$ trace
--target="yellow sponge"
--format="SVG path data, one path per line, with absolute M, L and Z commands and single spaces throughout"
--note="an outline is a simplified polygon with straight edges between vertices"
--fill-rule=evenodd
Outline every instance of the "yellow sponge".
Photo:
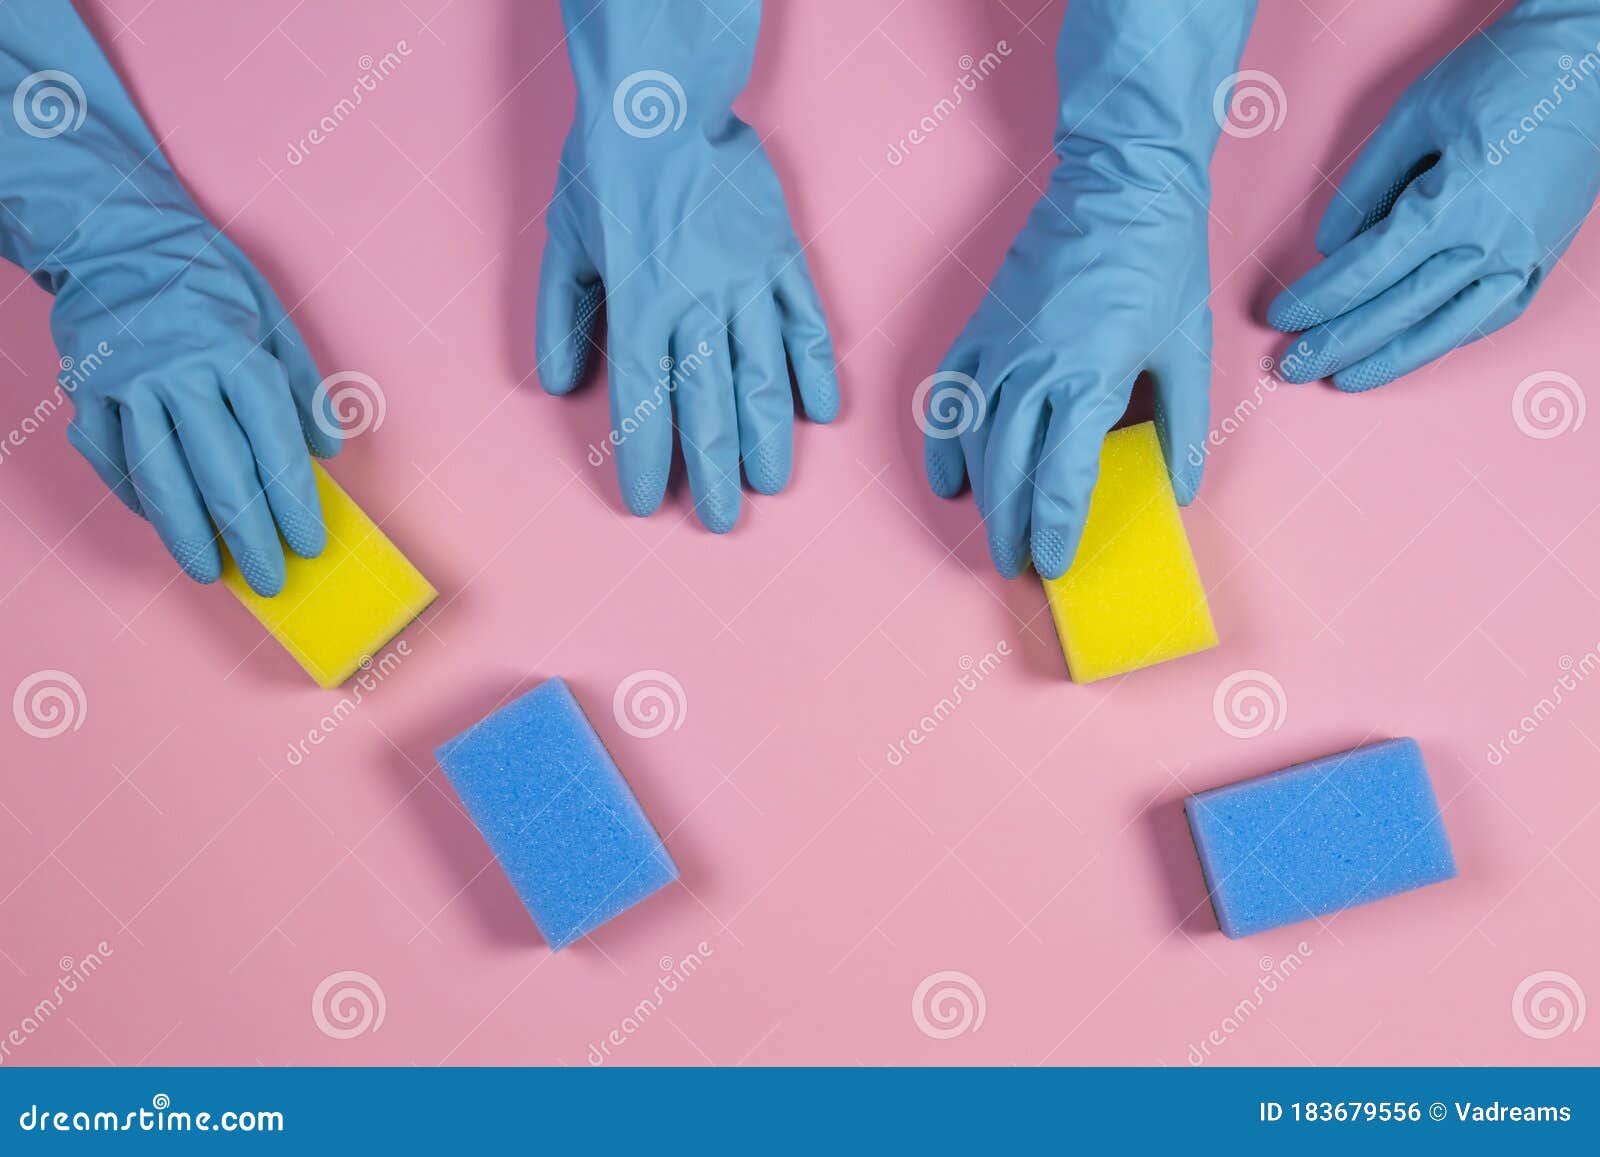
M 1103 445 L 1099 477 L 1074 565 L 1061 579 L 1044 581 L 1045 589 L 1072 679 L 1083 684 L 1212 648 L 1218 641 L 1203 587 L 1182 523 L 1154 425 L 1149 422 L 1110 432 Z
M 313 463 L 328 544 L 320 557 L 306 560 L 286 550 L 287 580 L 281 593 L 268 599 L 253 592 L 225 550 L 222 581 L 323 688 L 334 688 L 351 677 L 365 660 L 380 650 L 437 598 L 437 591 L 323 469 Z

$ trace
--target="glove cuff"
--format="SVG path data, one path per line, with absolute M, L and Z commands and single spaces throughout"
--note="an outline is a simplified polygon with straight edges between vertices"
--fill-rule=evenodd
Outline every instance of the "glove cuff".
M 15 130 L 0 134 L 0 201 L 8 212 L 0 215 L 0 255 L 23 267 L 53 293 L 79 264 L 206 227 L 202 216 L 177 178 L 110 65 L 69 2 L 0 7 L 0 90 L 11 91 Z
M 577 124 L 589 137 L 669 141 L 682 130 L 715 137 L 731 116 L 731 106 L 750 76 L 760 18 L 760 4 L 733 0 L 562 0 L 562 11 L 578 98 Z
M 1061 96 L 1055 145 L 1065 167 L 1080 163 L 1148 188 L 1163 189 L 1177 180 L 1197 197 L 1209 200 L 1208 164 L 1227 119 L 1233 85 L 1243 77 L 1236 69 L 1255 11 L 1255 0 L 1140 0 L 1072 0 L 1063 22 L 1057 51 Z

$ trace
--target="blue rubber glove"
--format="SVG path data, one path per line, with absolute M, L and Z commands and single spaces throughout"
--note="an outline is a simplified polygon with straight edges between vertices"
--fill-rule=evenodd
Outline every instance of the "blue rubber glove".
M 791 474 L 794 412 L 791 375 L 808 418 L 831 422 L 840 405 L 828 328 L 777 179 L 756 133 L 730 110 L 752 67 L 761 4 L 742 0 L 563 0 L 562 8 L 577 91 L 577 115 L 563 152 L 558 187 L 548 211 L 537 320 L 538 374 L 547 392 L 565 395 L 583 376 L 602 299 L 607 315 L 612 432 L 588 457 L 596 465 L 614 453 L 623 500 L 636 516 L 656 511 L 668 483 L 675 419 L 695 508 L 705 527 L 719 533 L 732 529 L 741 508 L 740 465 L 751 488 L 768 495 L 782 489 Z
M 1589 213 L 1600 188 L 1600 7 L 1593 0 L 1522 0 L 1499 20 L 1460 45 L 1404 92 L 1360 154 L 1321 220 L 1315 245 L 1326 258 L 1272 301 L 1267 318 L 1276 329 L 1305 332 L 1280 358 L 1280 374 L 1293 383 L 1328 377 L 1342 390 L 1356 393 L 1382 385 L 1512 321 L 1522 313 Z
M 0 7 L 0 91 L 15 95 L 0 119 L 0 252 L 54 295 L 50 326 L 64 367 L 59 386 L 75 407 L 66 435 L 120 500 L 149 519 L 184 572 L 201 583 L 215 581 L 222 571 L 216 528 L 253 589 L 275 595 L 285 580 L 281 539 L 303 557 L 321 553 L 326 539 L 307 444 L 323 456 L 338 451 L 338 428 L 313 362 L 273 291 L 238 249 L 210 224 L 185 191 L 69 0 L 32 0 Z
M 970 479 L 996 568 L 1006 577 L 1017 576 L 1029 561 L 1047 579 L 1064 575 L 1074 558 L 1096 480 L 1103 437 L 1124 413 L 1137 376 L 1151 373 L 1157 401 L 1156 423 L 1178 499 L 1190 502 L 1200 481 L 1209 412 L 1211 331 L 1208 247 L 1209 163 L 1221 129 L 1213 108 L 1223 104 L 1253 16 L 1254 0 L 1071 0 L 1057 46 L 1061 96 L 1056 142 L 1059 164 L 974 315 L 921 393 L 927 478 L 936 494 L 951 497 Z

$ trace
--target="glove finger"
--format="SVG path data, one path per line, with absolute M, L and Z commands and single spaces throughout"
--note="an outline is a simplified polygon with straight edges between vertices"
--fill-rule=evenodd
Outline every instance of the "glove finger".
M 1438 161 L 1427 138 L 1414 128 L 1414 120 L 1397 108 L 1390 113 L 1364 145 L 1340 183 L 1321 220 L 1315 241 L 1318 251 L 1326 256 L 1385 218 L 1408 186 Z
M 186 399 L 174 416 L 177 436 L 210 515 L 241 573 L 255 592 L 268 598 L 280 592 L 285 580 L 285 560 L 271 511 L 258 477 L 250 444 L 235 418 L 219 397 L 198 395 Z
M 222 564 L 215 531 L 178 439 L 171 417 L 158 399 L 150 395 L 121 406 L 121 422 L 126 460 L 141 506 L 175 561 L 190 578 L 202 583 L 213 583 L 221 576 Z
M 1383 220 L 1341 246 L 1282 293 L 1270 304 L 1267 321 L 1275 328 L 1288 332 L 1303 331 L 1362 305 L 1398 282 L 1435 252 L 1447 247 L 1449 239 L 1441 219 L 1454 194 L 1437 166 L 1407 189 Z
M 1046 395 L 1036 382 L 1020 380 L 1013 374 L 1001 388 L 984 459 L 984 503 L 979 507 L 985 521 L 991 558 L 998 572 L 1007 579 L 1019 575 L 1027 564 L 1031 516 L 1034 492 L 1033 474 L 1038 464 L 1044 435 Z
M 338 420 L 325 390 L 320 389 L 322 379 L 306 344 L 275 291 L 239 247 L 224 234 L 218 232 L 209 243 L 225 255 L 251 287 L 260 317 L 262 334 L 256 345 L 279 362 L 288 379 L 301 422 L 303 438 L 318 457 L 331 457 L 337 454 L 342 441 Z
M 980 512 L 984 510 L 987 491 L 985 465 L 988 443 L 992 435 L 994 415 L 999 403 L 999 394 L 996 384 L 976 376 L 982 373 L 981 363 L 973 376 L 962 379 L 953 379 L 948 384 L 955 389 L 951 404 L 960 405 L 960 398 L 972 399 L 970 414 L 956 417 L 957 428 L 961 430 L 958 439 L 974 501 Z
M 326 546 L 326 534 L 316 482 L 309 456 L 297 423 L 295 408 L 280 363 L 262 353 L 248 361 L 224 383 L 224 393 L 254 455 L 258 476 L 271 514 L 284 541 L 300 557 L 318 557 Z
M 129 473 L 120 418 L 115 407 L 108 402 L 89 401 L 76 409 L 67 431 L 68 440 L 91 465 L 110 491 L 135 514 L 144 515 Z
M 814 422 L 829 423 L 836 417 L 840 406 L 835 357 L 827 322 L 802 254 L 796 254 L 794 261 L 777 277 L 774 287 L 789 365 L 807 417 Z
M 967 433 L 983 423 L 989 401 L 975 380 L 978 359 L 957 346 L 948 353 L 940 369 L 921 384 L 913 398 L 914 416 L 924 433 L 924 467 L 929 486 L 938 497 L 951 498 L 959 494 L 968 476 L 963 440 Z M 973 474 L 975 493 L 979 487 L 981 456 Z
M 610 440 L 614 449 L 619 486 L 625 504 L 632 514 L 645 517 L 660 507 L 667 486 L 672 459 L 672 390 L 678 380 L 669 354 L 668 334 L 641 325 L 619 310 L 619 321 L 611 326 L 608 336 L 608 368 L 611 423 Z M 591 463 L 600 465 L 591 450 Z
M 1194 500 L 1202 478 L 1209 435 L 1209 393 L 1212 371 L 1211 316 L 1208 308 L 1202 308 L 1164 347 L 1152 368 L 1155 403 L 1155 423 L 1176 499 L 1183 506 Z
M 1477 279 L 1482 263 L 1482 251 L 1458 246 L 1433 255 L 1402 280 L 1367 303 L 1305 332 L 1284 351 L 1278 361 L 1278 372 L 1285 382 L 1303 383 L 1325 378 L 1363 359 L 1425 319 Z
M 792 470 L 794 410 L 778 314 L 770 299 L 748 305 L 732 322 L 730 347 L 741 456 L 745 477 L 753 489 L 762 494 L 775 494 L 787 484 Z
M 598 271 L 577 242 L 567 239 L 553 230 L 547 239 L 541 261 L 536 320 L 536 351 L 538 375 L 542 387 L 552 395 L 566 395 L 582 380 L 588 364 L 594 323 L 605 296 Z
M 728 533 L 737 521 L 741 505 L 738 422 L 725 331 L 702 329 L 695 333 L 680 330 L 673 342 L 674 372 L 685 371 L 672 397 L 691 493 L 699 520 L 714 533 Z M 690 357 L 701 359 L 692 369 L 684 370 Z
M 1101 447 L 1107 434 L 1126 409 L 1136 373 L 1129 372 L 1120 382 L 1098 374 L 1052 394 L 1049 418 L 1034 483 L 1033 552 L 1035 567 L 1044 578 L 1059 578 L 1068 571 L 1077 552 L 1098 475 Z
M 331 395 L 302 336 L 265 283 L 257 289 L 258 297 L 265 297 L 270 329 L 260 344 L 282 367 L 296 411 L 304 442 L 318 458 L 330 458 L 338 455 L 343 439 L 342 429 Z M 277 312 L 275 317 L 269 311 L 275 308 Z
M 1527 304 L 1526 279 L 1519 274 L 1505 273 L 1484 278 L 1459 293 L 1437 311 L 1366 358 L 1334 374 L 1333 383 L 1344 392 L 1357 393 L 1376 388 L 1417 369 L 1455 349 L 1501 328 L 1520 314 Z

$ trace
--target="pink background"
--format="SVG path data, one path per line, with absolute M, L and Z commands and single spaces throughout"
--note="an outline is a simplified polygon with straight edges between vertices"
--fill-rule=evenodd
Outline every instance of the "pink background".
M 1600 1062 L 1600 1023 L 1537 1040 L 1512 1015 L 1517 985 L 1547 969 L 1600 997 L 1600 680 L 1584 683 L 1497 767 L 1486 753 L 1600 638 L 1600 417 L 1541 440 L 1514 420 L 1512 393 L 1529 374 L 1561 370 L 1592 391 L 1600 232 L 1582 233 L 1524 321 L 1366 397 L 1279 386 L 1216 453 L 1187 523 L 1224 644 L 1208 654 L 1092 687 L 1068 683 L 1037 582 L 996 578 L 970 501 L 940 502 L 926 490 L 909 400 L 975 304 L 1048 169 L 1058 3 L 771 2 L 743 111 L 768 138 L 835 333 L 845 405 L 836 428 L 802 427 L 793 486 L 778 498 L 746 495 L 742 523 L 725 539 L 700 529 L 680 485 L 651 520 L 625 515 L 612 473 L 584 461 L 607 427 L 603 382 L 566 401 L 544 396 L 530 372 L 542 215 L 574 98 L 554 3 L 251 4 L 127 0 L 89 15 L 195 196 L 276 282 L 326 371 L 359 370 L 380 383 L 388 413 L 332 469 L 444 592 L 397 669 L 298 766 L 288 751 L 342 696 L 317 690 L 223 590 L 193 586 L 66 445 L 63 413 L 0 463 L 0 700 L 36 670 L 66 670 L 85 690 L 79 728 L 48 740 L 0 725 L 0 1038 L 52 991 L 60 964 L 107 942 L 113 954 L 5 1063 L 582 1063 L 654 991 L 660 965 L 709 947 L 702 967 L 612 1052 L 617 1063 L 1183 1063 L 1214 1029 L 1213 1063 Z M 1329 184 L 1410 77 L 1468 33 L 1491 4 L 1265 3 L 1244 62 L 1279 78 L 1288 104 L 1281 129 L 1223 143 L 1215 164 L 1216 413 L 1250 396 L 1277 341 L 1258 319 L 1275 288 L 1305 269 Z M 1237 943 L 1216 932 L 1180 811 L 1184 794 L 1387 735 L 1415 735 L 1427 756 L 1462 873 L 1456 882 Z M 550 956 L 432 761 L 431 749 L 512 693 L 557 673 L 569 679 L 683 868 L 684 881 L 560 956 Z M 21 423 L 56 375 L 46 296 L 3 271 L 0 427 Z M 345 1040 L 321 1032 L 310 1007 L 318 983 L 343 969 L 365 972 L 385 996 L 382 1025 Z M 610 709 L 619 682 L 654 667 L 683 686 L 682 726 L 650 740 L 628 735 Z M 924 978 L 952 969 L 983 993 L 982 1025 L 942 1040 L 919 1030 L 911 999 Z M 1265 671 L 1284 689 L 1275 727 L 1246 740 L 1218 726 L 1213 693 L 1239 670 Z M 885 153 L 1000 38 L 1012 57 L 901 166 Z M 413 54 L 302 165 L 285 152 L 399 39 Z M 886 753 L 978 658 L 1005 642 L 1012 654 L 898 767 Z M 1305 963 L 1230 1034 L 1221 1025 L 1291 951 Z

